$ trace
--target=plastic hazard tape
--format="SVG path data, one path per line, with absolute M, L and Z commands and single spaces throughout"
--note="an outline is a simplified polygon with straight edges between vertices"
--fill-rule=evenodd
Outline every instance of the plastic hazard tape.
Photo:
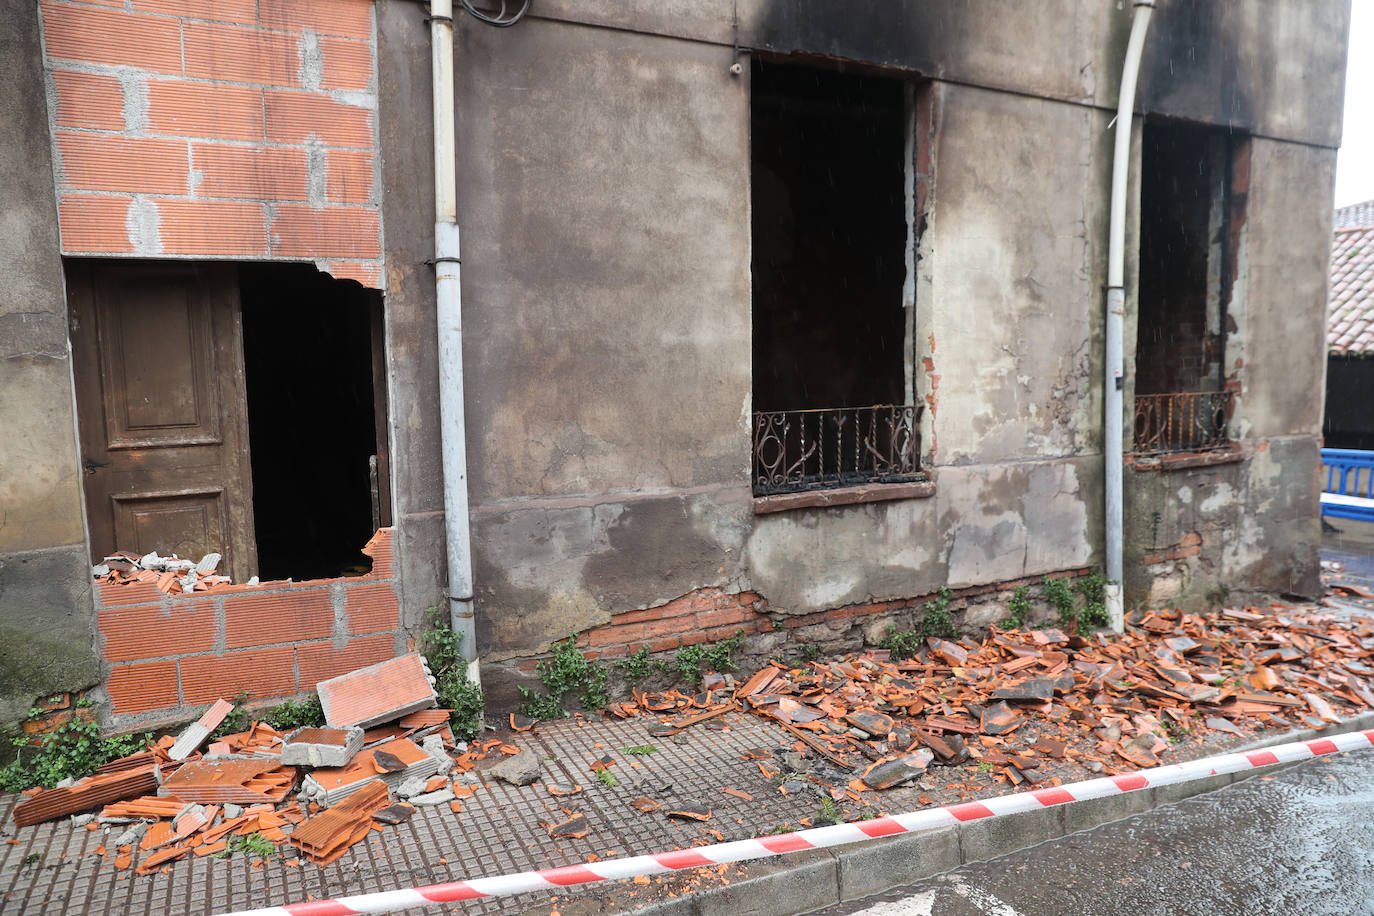
M 1283 763 L 1297 762 L 1328 754 L 1374 747 L 1374 729 L 1242 752 L 1220 755 L 1125 774 L 885 817 L 756 838 L 535 871 L 256 909 L 224 916 L 348 916 L 352 914 L 385 912 L 427 905 L 555 889 L 609 880 L 620 880 L 704 866 L 744 861 L 811 849 L 826 848 L 1115 795 Z

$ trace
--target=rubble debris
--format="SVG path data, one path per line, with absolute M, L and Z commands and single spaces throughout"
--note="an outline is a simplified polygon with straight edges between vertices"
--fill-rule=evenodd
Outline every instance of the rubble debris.
M 388 807 L 390 803 L 388 786 L 379 780 L 374 780 L 361 786 L 348 797 L 298 826 L 289 837 L 290 845 L 301 851 L 308 860 L 316 864 L 324 865 L 334 861 L 371 831 L 374 813 Z
M 909 753 L 883 758 L 868 767 L 860 778 L 866 787 L 878 790 L 890 788 L 910 782 L 922 776 L 935 755 L 927 748 L 921 747 Z
M 211 804 L 229 802 L 246 805 L 281 802 L 294 787 L 297 775 L 295 768 L 281 766 L 278 761 L 258 758 L 228 758 L 188 762 L 164 780 L 157 790 L 158 796 L 170 796 L 188 802 Z
M 400 802 L 372 813 L 373 818 L 380 823 L 392 826 L 402 823 L 414 814 L 417 810 L 415 806 L 404 802 Z
M 91 567 L 94 581 L 120 585 L 143 583 L 154 584 L 161 591 L 167 594 L 201 592 L 231 584 L 231 577 L 214 574 L 223 557 L 217 553 L 207 553 L 198 563 L 175 556 L 160 557 L 155 551 L 142 556 L 122 551 L 103 558 L 102 562 Z
M 407 801 L 416 806 L 432 806 L 454 801 L 456 796 L 452 790 L 446 788 L 424 793 L 412 797 Z
M 408 739 L 398 738 L 373 748 L 360 751 L 346 766 L 316 769 L 303 780 L 301 793 L 304 797 L 328 807 L 338 803 L 370 782 L 379 781 L 389 788 L 397 788 L 410 778 L 426 779 L 436 774 L 438 766 L 436 759 Z M 378 756 L 387 762 L 378 765 Z
M 668 817 L 678 819 L 703 822 L 711 819 L 713 813 L 710 808 L 698 802 L 664 808 L 664 814 Z
M 234 708 L 234 704 L 220 698 L 196 721 L 188 726 L 177 739 L 168 752 L 169 759 L 177 761 L 184 760 L 190 753 L 197 749 Z M 214 556 L 218 562 L 218 554 L 210 554 Z
M 485 771 L 487 777 L 500 779 L 512 785 L 519 786 L 529 785 L 539 779 L 541 774 L 541 765 L 538 757 L 533 751 L 526 749 L 512 756 L 502 759 Z
M 662 807 L 661 803 L 653 799 L 646 797 L 639 797 L 631 801 L 630 805 L 642 813 L 650 813 L 658 810 Z
M 545 787 L 550 795 L 556 797 L 568 797 L 577 795 L 583 791 L 583 787 L 579 784 L 570 784 L 551 782 L 546 782 Z
M 326 728 L 304 727 L 287 734 L 282 746 L 280 760 L 284 765 L 319 767 L 344 767 L 363 747 L 363 729 L 355 726 L 350 728 Z
M 574 838 L 578 839 L 585 838 L 589 832 L 589 825 L 585 816 L 578 812 L 559 824 L 550 824 L 547 828 L 550 838 Z
M 635 703 L 623 703 L 611 714 L 652 716 L 649 735 L 670 735 L 730 710 L 750 713 L 777 721 L 806 753 L 817 755 L 843 772 L 863 766 L 871 781 L 886 785 L 902 769 L 891 761 L 927 748 L 935 765 L 956 766 L 973 758 L 992 767 L 995 777 L 1017 784 L 1041 781 L 1039 760 L 1068 761 L 1095 773 L 1154 765 L 1170 748 L 1166 727 L 1245 734 L 1236 722 L 1327 727 L 1358 708 L 1374 709 L 1374 628 L 1369 621 L 1275 606 L 1269 614 L 1231 608 L 1211 617 L 1161 610 L 1136 615 L 1123 635 L 993 630 L 981 639 L 927 640 L 910 659 L 895 661 L 882 649 L 790 668 L 776 661 L 755 673 L 722 702 L 719 689 L 691 696 L 675 690 L 634 695 Z M 766 778 L 779 775 L 764 752 L 753 756 Z M 1022 745 L 1015 753 L 987 752 L 985 741 Z M 850 792 L 873 789 L 862 779 L 855 779 Z M 1025 725 L 1026 739 L 1013 740 Z
M 108 803 L 131 798 L 157 789 L 157 779 L 153 765 L 141 769 L 94 775 L 77 781 L 70 786 L 42 791 L 16 804 L 13 810 L 14 821 L 18 827 L 29 826 L 99 807 Z
M 333 727 L 359 726 L 365 728 L 387 722 L 437 705 L 433 676 L 420 653 L 412 653 L 385 661 L 318 683 L 316 687 L 327 723 Z

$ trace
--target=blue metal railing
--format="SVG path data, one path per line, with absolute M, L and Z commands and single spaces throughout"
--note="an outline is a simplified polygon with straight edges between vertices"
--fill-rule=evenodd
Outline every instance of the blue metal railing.
M 1323 448 L 1321 454 L 1325 476 L 1321 507 L 1322 515 L 1374 522 L 1374 451 Z

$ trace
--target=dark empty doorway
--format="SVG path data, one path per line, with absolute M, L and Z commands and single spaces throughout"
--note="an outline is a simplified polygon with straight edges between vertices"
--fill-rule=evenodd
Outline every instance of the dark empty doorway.
M 354 283 L 335 280 L 307 265 L 253 265 L 240 268 L 244 358 L 259 575 L 265 579 L 330 577 L 368 571 L 371 562 L 360 550 L 379 524 L 387 524 L 384 448 L 379 448 L 379 412 L 373 391 L 385 393 L 381 383 L 380 295 Z

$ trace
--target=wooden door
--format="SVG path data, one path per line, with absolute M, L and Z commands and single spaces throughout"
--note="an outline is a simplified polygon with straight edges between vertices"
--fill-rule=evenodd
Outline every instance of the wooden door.
M 68 263 L 69 312 L 86 496 L 93 562 L 115 550 L 172 554 L 197 561 L 208 551 L 224 554 L 219 570 L 241 583 L 257 572 L 237 274 L 233 265 L 74 261 Z

